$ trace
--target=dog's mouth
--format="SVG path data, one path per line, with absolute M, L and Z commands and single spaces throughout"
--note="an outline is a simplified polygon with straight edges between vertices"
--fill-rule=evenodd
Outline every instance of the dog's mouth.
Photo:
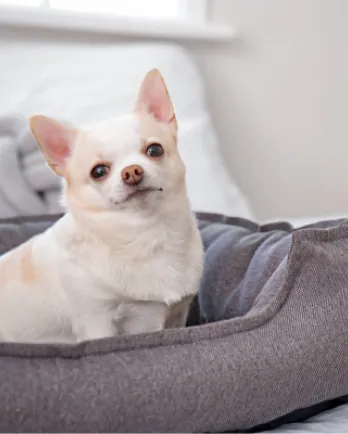
M 138 187 L 132 191 L 122 202 L 118 202 L 118 204 L 123 203 L 125 203 L 133 199 L 137 199 L 146 198 L 149 194 L 157 192 L 163 192 L 163 188 L 146 187 L 140 188 L 142 187 Z
M 163 191 L 163 189 L 161 188 L 145 187 L 147 188 L 139 188 L 135 189 L 132 193 L 130 193 L 126 199 L 126 201 L 127 201 L 133 198 L 139 198 L 144 197 L 151 193 L 156 192 Z

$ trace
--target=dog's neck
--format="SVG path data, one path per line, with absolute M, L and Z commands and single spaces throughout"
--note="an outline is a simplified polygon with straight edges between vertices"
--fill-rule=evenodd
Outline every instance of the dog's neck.
M 132 212 L 124 211 L 120 212 L 114 211 L 99 213 L 77 210 L 68 210 L 61 227 L 57 229 L 57 237 L 67 246 L 75 241 L 110 249 L 109 253 L 142 257 L 159 248 L 169 243 L 180 243 L 189 238 L 194 228 L 192 214 L 187 196 L 184 191 L 174 197 L 168 198 L 156 209 L 142 210 L 138 212 Z

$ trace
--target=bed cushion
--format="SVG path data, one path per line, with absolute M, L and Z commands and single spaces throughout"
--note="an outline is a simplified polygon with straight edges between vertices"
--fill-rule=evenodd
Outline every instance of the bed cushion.
M 247 220 L 202 214 L 199 223 L 206 252 L 204 275 L 200 292 L 190 316 L 191 327 L 135 336 L 128 336 L 83 343 L 73 346 L 13 344 L 7 343 L 0 344 L 0 432 L 213 432 L 246 430 L 281 417 L 295 410 L 307 407 L 348 394 L 347 346 L 348 342 L 348 221 L 321 222 L 311 227 L 294 231 L 290 225 L 283 223 L 260 226 Z M 0 222 L 0 245 L 4 251 L 51 224 L 48 219 Z

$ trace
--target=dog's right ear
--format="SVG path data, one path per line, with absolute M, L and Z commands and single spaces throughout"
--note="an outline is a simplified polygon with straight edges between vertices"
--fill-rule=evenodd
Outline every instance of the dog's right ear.
M 143 80 L 138 94 L 138 98 L 135 105 L 135 111 L 140 113 L 145 111 L 153 115 L 158 120 L 167 123 L 175 132 L 177 129 L 177 123 L 173 104 L 168 92 L 166 85 L 162 76 L 158 69 L 153 69 L 147 73 Z
M 30 117 L 30 127 L 40 149 L 50 166 L 58 176 L 64 176 L 64 172 L 66 161 L 71 152 L 71 149 L 77 134 L 77 131 L 71 128 L 67 127 L 52 119 L 41 115 Z

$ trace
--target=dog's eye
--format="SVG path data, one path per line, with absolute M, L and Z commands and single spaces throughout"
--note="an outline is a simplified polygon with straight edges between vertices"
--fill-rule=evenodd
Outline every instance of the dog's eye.
M 151 158 L 157 158 L 162 156 L 164 152 L 163 148 L 160 144 L 156 143 L 153 143 L 147 147 L 146 151 L 146 155 L 150 157 Z
M 106 177 L 109 173 L 110 169 L 110 167 L 102 164 L 97 164 L 91 171 L 91 177 L 95 180 L 101 180 Z

